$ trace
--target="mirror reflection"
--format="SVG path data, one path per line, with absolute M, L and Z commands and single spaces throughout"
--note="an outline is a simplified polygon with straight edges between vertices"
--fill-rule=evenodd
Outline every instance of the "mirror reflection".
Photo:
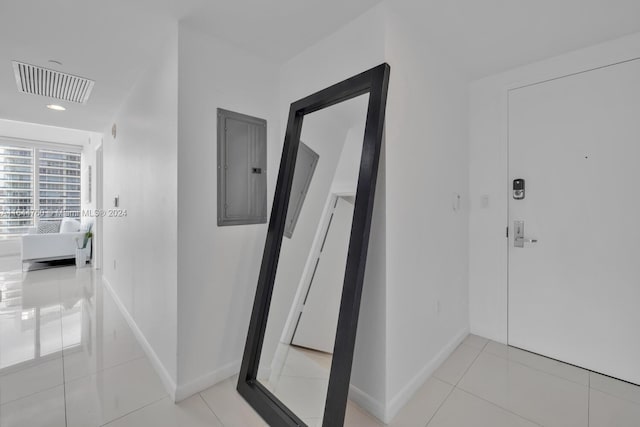
M 258 372 L 258 380 L 309 426 L 321 425 L 325 403 L 343 285 L 363 140 L 369 93 L 304 116 L 284 234 Z

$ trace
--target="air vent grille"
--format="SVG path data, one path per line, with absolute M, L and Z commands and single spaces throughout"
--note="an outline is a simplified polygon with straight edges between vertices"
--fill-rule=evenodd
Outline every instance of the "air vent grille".
M 88 79 L 57 71 L 12 60 L 17 87 L 20 92 L 38 95 L 71 102 L 86 104 L 95 83 L 93 80 Z

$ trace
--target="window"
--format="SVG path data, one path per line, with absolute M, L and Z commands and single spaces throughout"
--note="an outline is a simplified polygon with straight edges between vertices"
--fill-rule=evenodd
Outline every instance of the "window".
M 56 150 L 45 148 L 5 144 L 0 141 L 0 235 L 23 234 L 30 227 L 36 226 L 39 221 L 48 221 L 59 220 L 64 217 L 80 217 L 80 177 L 81 157 L 80 152 Z
M 33 226 L 33 216 L 29 214 L 34 210 L 34 188 L 33 184 L 34 172 L 34 149 L 0 145 L 0 234 L 16 234 L 26 232 L 26 228 Z
M 39 221 L 59 220 L 64 217 L 75 217 L 79 219 L 81 206 L 80 169 L 81 164 L 80 153 L 67 152 L 48 150 L 39 150 L 39 171 L 38 175 L 39 201 Z

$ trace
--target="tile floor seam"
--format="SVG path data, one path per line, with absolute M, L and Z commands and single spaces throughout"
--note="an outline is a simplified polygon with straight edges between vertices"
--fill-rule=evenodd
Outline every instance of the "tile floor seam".
M 436 368 L 431 376 L 437 379 L 455 387 L 462 379 L 479 356 L 483 351 L 473 346 L 466 344 L 462 341 L 454 350 L 445 360 L 441 365 Z M 475 350 L 479 350 L 478 353 L 470 364 L 465 370 L 459 380 L 454 383 L 440 377 L 436 373 L 441 366 L 448 360 L 451 355 L 461 347 L 459 346 L 464 346 L 471 349 Z
M 619 379 L 607 376 L 598 372 L 572 365 L 568 365 L 584 371 L 588 374 L 588 385 L 575 381 L 529 365 L 506 357 L 483 350 L 483 352 L 487 354 L 530 369 L 535 371 L 549 375 L 559 379 L 564 380 L 589 389 L 589 397 L 591 388 L 592 389 L 612 397 L 640 406 L 640 402 L 629 399 L 595 387 L 591 386 L 591 374 L 603 375 L 608 378 L 614 381 L 620 381 L 625 384 L 629 384 L 636 387 L 640 387 L 632 383 L 629 383 Z M 539 355 L 522 350 L 521 351 L 544 358 L 546 356 Z M 559 363 L 565 363 L 554 359 L 546 358 L 549 360 L 553 360 Z
M 63 403 L 64 411 L 65 427 L 68 427 L 68 420 L 67 401 L 67 394 L 66 385 L 63 380 L 62 388 L 63 386 Z M 64 374 L 64 366 L 63 368 L 63 376 Z
M 452 386 L 451 390 L 450 390 L 445 398 L 434 412 L 427 422 L 424 427 L 428 427 L 442 407 L 448 400 L 453 392 L 456 388 L 455 386 Z
M 542 369 L 537 368 L 521 362 L 508 358 L 510 357 L 505 357 L 487 351 L 483 351 L 485 354 L 499 358 L 536 371 L 550 375 L 555 377 L 584 387 L 589 387 L 584 384 L 552 373 Z M 575 367 L 578 369 L 582 369 L 588 373 L 593 372 L 583 368 Z M 546 356 L 535 355 L 540 357 L 544 357 Z M 548 360 L 554 360 L 553 358 Z M 530 354 L 535 354 L 531 353 L 527 352 Z M 572 366 L 571 364 L 567 366 Z
M 487 344 L 492 341 L 492 340 L 470 333 L 460 342 L 460 344 L 464 344 L 468 346 L 473 347 L 480 350 L 482 352 L 487 345 Z M 471 336 L 474 336 L 481 339 L 486 340 L 486 341 L 483 345 L 477 346 L 473 345 L 466 342 Z
M 169 397 L 170 396 L 166 395 L 162 397 L 146 404 L 140 407 L 114 418 L 104 423 L 99 425 L 99 427 L 103 427 L 118 420 L 150 406 L 161 401 L 162 400 Z
M 587 427 L 590 427 L 590 422 L 591 414 L 590 410 L 591 394 L 591 373 L 589 373 L 588 376 L 588 390 L 587 409 Z
M 62 293 L 60 279 L 56 280 L 58 287 L 58 299 L 60 303 L 59 309 L 60 319 L 60 327 L 61 349 L 60 348 L 61 358 L 62 378 L 63 396 L 64 418 L 65 427 L 68 427 L 67 395 L 65 376 L 64 349 L 64 336 L 63 325 L 64 325 L 62 312 L 63 308 L 62 299 Z
M 208 409 L 213 413 L 216 418 L 217 419 L 219 420 L 223 427 L 225 427 L 225 425 L 223 421 L 221 419 L 211 407 L 207 401 L 202 395 L 202 392 L 197 393 L 204 402 Z
M 589 387 L 590 390 L 594 390 L 601 393 L 606 395 L 626 402 L 637 406 L 640 406 L 640 402 L 639 401 L 631 400 L 625 397 L 620 396 L 607 391 L 605 391 L 595 387 Z
M 552 373 L 506 357 L 486 351 L 482 351 L 488 355 L 493 356 L 538 372 L 549 375 L 562 380 L 587 388 L 589 397 L 591 389 L 592 389 L 607 395 L 624 401 L 633 404 L 640 406 L 640 402 L 629 399 L 590 385 L 591 373 L 602 375 L 601 373 L 584 368 L 575 366 L 576 369 L 584 370 L 588 374 L 588 385 L 578 382 L 569 379 Z M 640 387 L 630 383 L 610 377 L 606 377 L 614 381 L 621 381 L 626 384 L 630 384 L 633 386 Z M 539 355 L 535 355 L 541 357 L 546 357 Z M 552 361 L 556 359 L 548 359 Z M 567 366 L 573 366 L 572 364 Z M 536 353 L 529 353 L 532 354 Z
M 78 377 L 68 381 L 67 382 L 65 378 L 65 384 L 71 384 L 80 380 L 83 380 L 89 377 L 108 371 L 112 370 L 126 364 L 138 361 L 142 359 L 147 359 L 147 356 L 140 356 L 130 360 L 124 361 L 114 365 L 107 368 L 104 368 L 98 371 Z
M 598 391 L 607 395 L 607 396 L 614 397 L 617 399 L 624 400 L 625 402 L 632 403 L 640 406 L 640 400 L 634 400 L 614 394 L 608 391 L 600 389 L 601 388 L 591 386 L 591 375 L 589 375 L 589 388 Z M 603 376 L 608 379 L 612 381 L 618 381 L 626 385 L 629 385 L 636 388 L 640 391 L 640 386 L 626 381 L 617 379 L 618 378 L 609 377 L 605 375 L 598 372 L 592 371 L 588 372 L 594 374 Z
M 224 423 L 222 421 L 219 417 L 213 410 L 209 405 L 202 395 L 202 392 L 197 392 L 198 395 L 205 405 L 214 416 L 219 422 L 221 425 L 222 426 L 224 427 Z
M 476 362 L 479 357 L 483 352 L 484 351 L 480 350 L 473 360 L 465 370 L 458 380 L 454 385 L 454 387 L 458 387 L 457 386 L 460 382 L 464 378 L 471 368 Z
M 441 378 L 434 373 L 432 376 L 432 377 L 441 381 L 450 386 L 454 387 L 457 385 L 447 380 Z
M 599 372 L 587 369 L 588 368 L 582 368 L 589 372 L 598 376 L 603 377 L 609 380 L 615 381 L 636 388 L 640 389 L 640 383 L 633 383 L 633 382 L 618 378 Z M 598 389 L 594 387 L 594 389 L 596 389 L 597 390 Z
M 476 395 L 475 394 L 460 387 L 457 386 L 464 378 L 471 368 L 476 362 L 477 360 L 484 351 L 480 351 L 474 360 L 465 371 L 459 381 L 454 385 L 454 389 L 462 390 L 461 391 L 476 397 L 482 400 L 502 409 L 508 412 L 521 418 L 531 422 L 539 426 L 543 426 L 537 422 L 533 421 L 528 418 L 516 413 L 509 409 L 503 407 L 495 403 Z
M 16 374 L 21 373 L 25 370 L 42 366 L 44 364 L 57 361 L 58 359 L 62 359 L 62 356 L 54 357 L 47 359 L 50 355 L 46 355 L 48 356 L 41 357 L 38 362 L 31 365 L 19 368 L 0 375 L 0 380 L 5 377 Z M 1 369 L 9 369 L 13 368 L 13 366 L 9 366 Z
M 20 400 L 28 398 L 40 393 L 52 390 L 53 389 L 64 385 L 64 383 L 60 383 L 53 386 L 42 389 L 25 395 L 18 398 L 7 401 L 0 404 L 0 407 L 9 404 L 14 403 Z
M 441 403 L 438 408 L 431 417 L 427 423 L 425 427 L 427 427 L 432 421 L 441 408 L 450 397 L 453 392 L 458 388 L 457 385 L 464 377 L 483 351 L 481 348 L 478 353 L 473 360 L 469 365 L 460 378 L 455 384 L 450 384 L 444 380 L 444 382 L 453 386 L 446 398 Z M 464 342 L 460 344 L 464 346 Z M 488 344 L 488 342 L 484 345 Z
M 542 427 L 546 427 L 540 423 L 522 415 L 517 413 L 510 409 L 506 408 L 491 401 L 485 398 L 474 393 L 464 389 L 456 386 L 455 388 L 463 392 L 479 399 L 491 405 L 501 409 L 510 414 L 516 416 L 537 426 Z

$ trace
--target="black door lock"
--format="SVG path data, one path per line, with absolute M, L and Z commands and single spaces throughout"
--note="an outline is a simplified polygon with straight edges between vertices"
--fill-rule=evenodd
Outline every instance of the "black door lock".
M 513 199 L 517 200 L 521 200 L 525 198 L 525 180 L 523 179 L 514 179 L 513 182 Z

